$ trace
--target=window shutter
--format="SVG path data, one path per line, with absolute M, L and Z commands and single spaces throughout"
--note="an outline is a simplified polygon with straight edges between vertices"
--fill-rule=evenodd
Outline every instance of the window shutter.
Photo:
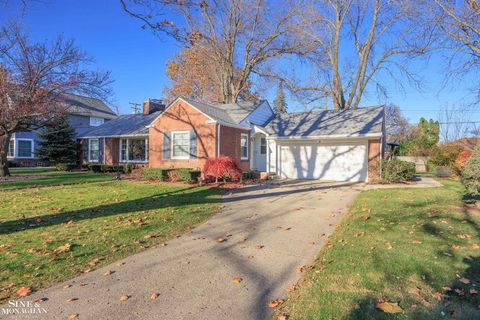
M 197 136 L 195 131 L 191 131 L 190 134 L 190 159 L 196 159 L 197 157 Z
M 98 139 L 99 141 L 99 158 L 98 162 L 101 163 L 103 163 L 104 151 L 104 139 L 100 138 Z
M 90 140 L 86 139 L 84 140 L 83 141 L 83 162 L 86 163 L 89 161 L 89 141 Z
M 164 132 L 163 147 L 163 159 L 166 160 L 170 159 L 170 145 L 171 145 L 170 141 L 171 141 L 169 132 Z

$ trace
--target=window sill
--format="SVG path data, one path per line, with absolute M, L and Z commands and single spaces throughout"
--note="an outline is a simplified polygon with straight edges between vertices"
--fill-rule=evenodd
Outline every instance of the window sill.
M 144 164 L 149 162 L 148 160 L 144 161 L 140 161 L 130 160 L 127 161 L 123 160 L 118 163 L 140 163 Z

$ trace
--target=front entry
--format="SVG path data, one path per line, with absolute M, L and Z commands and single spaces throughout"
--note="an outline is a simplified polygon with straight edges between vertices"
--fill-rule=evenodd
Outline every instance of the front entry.
M 258 171 L 262 172 L 266 172 L 267 154 L 267 146 L 266 139 L 265 135 L 260 133 L 256 133 L 253 137 L 252 145 L 253 149 L 253 168 Z

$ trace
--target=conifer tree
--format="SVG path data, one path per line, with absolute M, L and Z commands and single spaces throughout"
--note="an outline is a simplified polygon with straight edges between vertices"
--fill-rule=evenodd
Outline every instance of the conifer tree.
M 39 143 L 39 147 L 37 150 L 36 155 L 42 159 L 50 162 L 54 164 L 63 163 L 69 164 L 76 163 L 78 158 L 77 155 L 77 145 L 75 137 L 76 133 L 74 128 L 69 123 L 65 117 L 60 117 L 53 123 L 45 127 L 40 133 L 41 140 Z
M 274 101 L 274 106 L 277 112 L 280 113 L 286 113 L 287 111 L 287 105 L 283 88 L 283 82 L 280 82 L 278 87 L 276 97 Z

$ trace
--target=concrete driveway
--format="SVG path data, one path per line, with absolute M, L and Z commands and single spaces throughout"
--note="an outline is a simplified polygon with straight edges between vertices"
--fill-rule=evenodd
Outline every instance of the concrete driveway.
M 301 276 L 295 269 L 300 266 L 311 264 L 319 250 L 363 187 L 347 183 L 324 183 L 313 181 L 287 181 L 266 186 L 246 187 L 224 196 L 224 206 L 218 214 L 191 232 L 171 241 L 167 245 L 153 248 L 127 258 L 122 261 L 81 276 L 28 297 L 30 301 L 44 297 L 49 299 L 40 305 L 49 313 L 36 317 L 30 315 L 25 319 L 65 319 L 72 314 L 79 314 L 78 319 L 243 319 L 266 319 L 272 312 L 267 306 L 269 300 L 285 298 L 289 284 L 296 283 Z M 239 277 L 243 280 L 238 285 L 232 282 L 232 277 Z M 128 295 L 129 299 L 123 302 L 119 301 L 120 295 Z M 151 300 L 151 293 L 159 293 L 158 298 Z M 108 276 L 102 275 L 109 270 L 116 271 Z M 218 238 L 224 238 L 225 242 L 217 242 Z M 72 302 L 66 302 L 71 298 L 79 299 Z

